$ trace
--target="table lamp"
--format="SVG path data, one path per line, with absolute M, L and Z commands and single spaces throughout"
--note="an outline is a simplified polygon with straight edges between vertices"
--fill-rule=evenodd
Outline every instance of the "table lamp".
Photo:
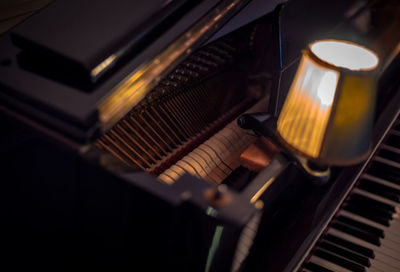
M 320 165 L 348 165 L 358 163 L 365 159 L 369 154 L 375 104 L 375 85 L 376 80 L 374 71 L 378 64 L 378 56 L 369 49 L 351 42 L 335 40 L 320 40 L 311 44 L 304 50 L 300 64 L 277 122 L 277 134 L 281 141 L 292 151 L 304 157 L 311 162 Z
M 263 135 L 275 142 L 286 156 L 303 170 L 308 175 L 321 183 L 327 182 L 330 174 L 329 166 L 344 166 L 358 163 L 366 159 L 369 154 L 375 104 L 376 88 L 376 76 L 375 69 L 378 65 L 379 60 L 377 55 L 369 49 L 351 42 L 336 40 L 320 40 L 312 43 L 304 50 L 299 66 L 277 121 L 270 115 L 266 113 L 249 114 L 241 116 L 238 121 L 240 126 L 245 129 L 252 129 L 258 134 Z

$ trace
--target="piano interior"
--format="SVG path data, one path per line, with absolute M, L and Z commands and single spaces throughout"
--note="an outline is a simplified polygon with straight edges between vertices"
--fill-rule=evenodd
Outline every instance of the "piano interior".
M 2 182 L 0 195 L 6 230 L 2 235 L 3 261 L 18 268 L 27 266 L 53 268 L 102 267 L 122 269 L 201 271 L 400 271 L 400 234 L 398 230 L 400 205 L 400 94 L 399 90 L 400 4 L 397 0 L 318 1 L 312 0 L 266 1 L 201 1 L 195 4 L 188 1 L 121 1 L 120 7 L 107 8 L 105 1 L 70 2 L 58 0 L 8 4 L 5 11 L 30 10 L 19 17 L 23 21 L 0 36 L 0 117 L 4 125 L 0 138 Z M 329 183 L 317 186 L 272 143 L 252 130 L 243 129 L 238 121 L 243 114 L 264 113 L 276 118 L 279 114 L 300 60 L 301 50 L 314 40 L 327 38 L 350 40 L 376 50 L 381 60 L 377 75 L 378 80 L 372 151 L 367 161 L 351 167 L 332 167 Z M 127 8 L 143 13 L 141 21 L 117 19 L 128 14 Z M 85 16 L 72 23 L 58 13 L 73 14 L 77 8 Z M 51 18 L 62 34 L 49 37 L 51 27 L 44 27 Z M 89 34 L 86 25 L 98 24 L 105 29 Z M 93 50 L 79 50 L 85 43 L 93 45 Z M 96 39 L 105 33 L 114 33 L 100 42 Z M 4 19 L 10 26 L 14 23 L 5 14 Z M 96 19 L 102 16 L 110 16 L 102 22 Z M 123 35 L 116 31 L 125 28 Z
M 236 122 L 237 117 L 246 111 L 257 112 L 268 110 L 269 78 L 265 83 L 249 85 L 248 74 L 249 65 L 242 62 L 251 59 L 251 54 L 255 55 L 254 48 L 257 24 L 253 24 L 233 35 L 219 39 L 197 51 L 177 66 L 175 70 L 164 79 L 128 114 L 96 141 L 96 145 L 114 156 L 134 169 L 139 169 L 156 175 L 165 183 L 172 183 L 185 172 L 214 183 L 219 184 L 240 165 L 240 155 L 257 137 L 239 128 Z

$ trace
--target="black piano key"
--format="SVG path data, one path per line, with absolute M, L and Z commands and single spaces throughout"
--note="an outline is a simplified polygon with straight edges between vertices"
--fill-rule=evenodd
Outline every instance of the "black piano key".
M 372 266 L 371 265 L 369 258 L 362 256 L 342 248 L 334 245 L 327 242 L 323 242 L 319 244 L 319 247 L 327 251 L 334 253 L 361 265 L 368 267 Z
M 394 188 L 378 183 L 369 180 L 363 179 L 358 186 L 359 188 L 369 192 L 383 197 L 396 202 L 400 204 L 400 191 Z
M 365 214 L 370 214 L 371 216 L 375 216 L 375 218 L 382 218 L 387 219 L 390 221 L 393 217 L 394 212 L 386 210 L 380 208 L 380 207 L 366 205 L 362 203 L 352 200 L 350 200 L 347 205 L 349 205 L 353 206 Z
M 396 211 L 395 207 L 392 205 L 376 200 L 360 194 L 356 193 L 355 193 L 351 195 L 351 200 L 349 200 L 353 203 L 358 203 L 359 205 L 363 205 L 369 208 L 374 208 L 378 210 L 381 210 L 386 211 L 391 213 L 395 213 Z
M 347 224 L 359 229 L 377 236 L 381 238 L 384 238 L 384 232 L 383 230 L 366 224 L 355 220 L 345 216 L 341 215 L 342 216 L 337 217 L 337 221 Z
M 343 232 L 351 235 L 358 238 L 377 246 L 380 246 L 381 244 L 379 237 L 375 235 L 373 235 L 351 227 L 347 225 L 337 222 L 333 224 L 333 228 L 334 228 Z
M 331 270 L 314 263 L 310 262 L 308 263 L 303 267 L 311 271 L 316 272 L 334 272 Z
M 375 255 L 372 249 L 359 245 L 336 236 L 331 234 L 327 234 L 324 238 L 328 241 L 346 248 L 350 250 L 358 253 L 369 258 L 375 258 Z
M 390 165 L 388 165 L 378 161 L 374 161 L 371 165 L 367 172 L 368 173 L 374 176 L 382 178 L 390 182 L 395 184 L 400 185 L 400 169 Z
M 321 258 L 336 264 L 352 271 L 359 272 L 364 272 L 366 271 L 365 267 L 347 260 L 335 255 L 320 249 L 314 252 L 314 255 Z
M 379 156 L 396 162 L 400 163 L 400 153 L 398 153 L 385 149 L 381 149 L 378 154 Z
M 389 223 L 392 218 L 387 216 L 386 214 L 384 215 L 377 214 L 377 212 L 371 209 L 367 209 L 353 205 L 349 204 L 350 205 L 346 205 L 343 209 L 348 211 L 366 218 L 385 226 L 389 226 L 391 224 Z
M 394 147 L 399 148 L 400 148 L 400 136 L 398 135 L 392 134 L 386 139 L 385 143 Z
M 364 179 L 363 178 L 362 182 L 367 182 L 374 185 L 375 186 L 381 190 L 383 190 L 391 193 L 395 195 L 400 196 L 400 190 L 393 187 L 389 185 L 382 184 L 372 180 Z
M 360 213 L 369 215 L 376 218 L 383 218 L 389 220 L 389 221 L 393 219 L 393 212 L 381 209 L 378 207 L 363 205 L 360 203 L 354 202 L 351 200 L 350 200 L 347 205 L 352 206 L 356 209 L 359 210 Z

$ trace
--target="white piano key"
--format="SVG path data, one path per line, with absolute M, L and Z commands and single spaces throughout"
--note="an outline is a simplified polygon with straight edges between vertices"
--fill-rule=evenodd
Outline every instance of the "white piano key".
M 375 266 L 376 267 L 371 267 L 366 270 L 369 272 L 385 272 L 385 270 L 379 269 L 379 268 Z
M 400 266 L 400 245 L 395 243 L 396 242 L 391 241 L 388 239 L 383 239 L 381 247 L 390 249 L 395 252 L 396 252 L 396 254 L 392 256 L 393 255 L 389 255 L 396 259 L 398 260 L 399 268 Z
M 367 269 L 368 272 L 386 272 L 389 268 L 389 270 L 393 268 L 391 267 L 389 267 L 382 263 L 377 260 L 371 260 L 371 266 L 368 268 Z
M 400 236 L 393 231 L 394 230 L 388 229 L 390 230 L 385 231 L 385 236 L 384 240 L 390 241 L 396 244 L 400 245 Z
M 400 271 L 398 269 L 388 265 L 386 263 L 382 262 L 381 261 L 377 259 L 373 259 L 372 261 L 371 259 L 371 267 L 368 269 L 367 270 L 368 272 L 376 270 L 386 272 L 396 272 Z
M 379 252 L 375 252 L 376 255 L 374 260 L 377 266 L 380 267 L 385 267 L 385 270 L 390 269 L 388 268 L 394 269 L 397 271 L 399 271 L 400 269 L 400 265 L 399 267 L 398 263 L 388 256 L 385 255 Z
M 396 220 L 392 220 L 391 223 L 391 229 L 396 230 L 396 233 L 399 234 L 400 234 L 400 222 L 397 218 Z
M 392 229 L 391 227 L 384 233 L 386 234 L 385 239 L 390 240 L 388 241 L 392 241 L 396 243 L 400 244 L 400 237 L 399 233 L 396 233 L 396 229 Z
M 371 267 L 367 268 L 367 271 L 370 272 L 385 272 L 385 268 L 381 267 L 380 266 L 376 264 L 376 263 L 375 261 L 375 265 L 371 265 Z

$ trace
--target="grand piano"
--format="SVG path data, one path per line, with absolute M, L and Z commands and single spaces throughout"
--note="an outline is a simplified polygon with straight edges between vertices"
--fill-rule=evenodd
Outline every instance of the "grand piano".
M 270 1 L 266 0 L 140 1 L 56 1 L 28 1 L 19 7 L 4 6 L 17 13 L 0 38 L 0 145 L 1 261 L 4 267 L 19 269 L 104 269 L 146 271 L 380 271 L 400 271 L 400 91 L 399 65 L 400 39 L 400 3 L 396 0 L 315 1 L 309 0 Z M 313 182 L 274 147 L 267 165 L 258 170 L 244 161 L 243 153 L 260 142 L 260 135 L 240 127 L 239 117 L 245 113 L 263 112 L 278 117 L 300 61 L 301 52 L 310 42 L 328 38 L 357 42 L 377 52 L 380 59 L 375 114 L 370 156 L 358 165 L 332 168 L 329 181 L 323 184 Z

